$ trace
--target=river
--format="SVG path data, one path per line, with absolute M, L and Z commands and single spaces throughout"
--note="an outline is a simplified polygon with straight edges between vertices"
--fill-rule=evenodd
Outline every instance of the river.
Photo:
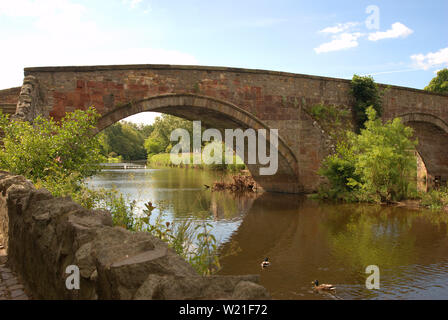
M 406 208 L 364 204 L 332 204 L 320 203 L 304 196 L 266 193 L 248 196 L 236 196 L 226 192 L 212 192 L 203 185 L 212 185 L 213 181 L 229 178 L 219 172 L 203 170 L 166 168 L 168 169 L 113 169 L 105 170 L 88 181 L 89 186 L 110 188 L 114 186 L 142 206 L 144 202 L 151 201 L 156 208 L 154 213 L 163 212 L 166 221 L 192 220 L 196 223 L 207 222 L 213 225 L 213 233 L 221 243 L 222 252 L 226 253 L 232 245 L 238 245 L 241 250 L 236 254 L 224 257 L 219 275 L 260 274 L 260 284 L 266 287 L 275 299 L 448 299 L 448 214 L 424 210 L 413 210 Z M 380 289 L 366 289 L 366 268 L 369 264 L 378 266 L 380 274 Z M 310 282 L 316 279 L 321 283 L 330 283 L 338 288 L 335 294 L 315 293 Z M 270 267 L 262 270 L 259 263 L 267 256 L 271 262 Z

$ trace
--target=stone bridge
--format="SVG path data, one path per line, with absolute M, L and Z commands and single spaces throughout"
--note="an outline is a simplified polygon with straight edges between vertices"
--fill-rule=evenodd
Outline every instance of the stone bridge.
M 298 193 L 315 191 L 321 181 L 317 173 L 321 160 L 331 152 L 332 142 L 320 124 L 309 114 L 310 107 L 320 104 L 350 108 L 354 101 L 350 93 L 350 80 L 314 76 L 281 72 L 220 67 L 157 65 L 117 65 L 111 66 L 55 67 L 26 68 L 23 87 L 0 91 L 0 105 L 5 108 L 17 104 L 16 117 L 31 121 L 39 113 L 59 120 L 68 112 L 77 109 L 85 109 L 93 105 L 101 115 L 98 125 L 98 131 L 126 117 L 145 111 L 161 112 L 192 120 L 200 120 L 207 126 L 220 129 L 229 128 L 279 129 L 279 169 L 274 176 L 259 176 L 257 165 L 248 166 L 255 179 L 267 191 Z M 448 176 L 448 95 L 441 95 L 410 88 L 380 85 L 384 89 L 383 104 L 383 120 L 400 117 L 415 130 L 419 143 L 417 150 L 426 166 L 428 181 L 432 183 L 436 179 L 446 180 Z

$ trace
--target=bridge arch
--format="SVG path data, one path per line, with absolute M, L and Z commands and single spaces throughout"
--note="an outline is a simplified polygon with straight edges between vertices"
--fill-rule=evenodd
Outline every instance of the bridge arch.
M 127 117 L 138 113 L 151 111 L 164 113 L 190 120 L 200 120 L 207 127 L 212 127 L 220 130 L 240 128 L 244 130 L 250 128 L 257 130 L 262 129 L 270 130 L 269 126 L 252 114 L 233 104 L 222 100 L 210 97 L 193 94 L 162 94 L 117 106 L 110 112 L 102 115 L 98 122 L 96 132 L 98 132 L 119 121 Z M 295 155 L 280 135 L 279 137 L 278 150 L 279 154 L 278 159 L 278 170 L 276 174 L 272 176 L 263 176 L 259 174 L 260 165 L 254 165 L 246 164 L 253 177 L 261 186 L 264 190 L 269 191 L 295 193 L 302 191 L 299 184 L 298 173 L 298 162 Z
M 405 124 L 413 128 L 414 130 L 414 137 L 418 139 L 417 151 L 423 162 L 424 166 L 419 166 L 419 170 L 418 174 L 419 178 L 422 176 L 426 177 L 426 188 L 430 188 L 439 183 L 443 184 L 448 181 L 448 159 L 447 155 L 448 151 L 448 124 L 440 118 L 431 114 L 414 112 L 416 113 L 409 113 L 399 116 Z M 427 173 L 422 173 L 425 169 Z

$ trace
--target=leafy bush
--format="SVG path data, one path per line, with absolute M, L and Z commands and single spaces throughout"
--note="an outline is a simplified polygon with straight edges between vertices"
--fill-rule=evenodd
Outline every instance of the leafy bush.
M 363 127 L 364 129 L 364 124 L 368 119 L 366 111 L 369 106 L 373 107 L 379 117 L 381 117 L 382 111 L 382 105 L 381 96 L 377 85 L 374 80 L 371 76 L 362 76 L 354 75 L 351 81 L 351 93 L 355 99 L 355 103 L 353 109 L 355 117 L 356 127 L 356 131 L 358 134 Z
M 85 178 L 94 174 L 99 170 L 99 164 L 102 159 L 96 137 L 92 136 L 92 131 L 99 116 L 95 109 L 90 108 L 86 111 L 78 110 L 68 114 L 59 122 L 39 116 L 32 123 L 20 121 L 9 121 L 8 115 L 0 114 L 0 130 L 4 132 L 3 145 L 0 149 L 0 167 L 13 173 L 22 175 L 36 183 L 38 182 L 53 191 L 59 196 L 63 188 L 75 190 Z
M 412 129 L 403 125 L 399 117 L 384 124 L 376 117 L 376 113 L 372 106 L 367 109 L 368 120 L 359 135 L 352 132 L 347 132 L 347 142 L 339 143 L 337 150 L 337 154 L 327 157 L 324 161 L 319 173 L 328 179 L 330 184 L 329 188 L 321 192 L 324 197 L 352 199 L 359 201 L 371 201 L 384 202 L 404 199 L 408 196 L 410 183 L 415 183 L 414 177 L 416 170 L 416 162 L 414 151 L 417 141 L 411 141 Z
M 421 201 L 421 205 L 422 205 L 429 208 L 434 210 L 438 210 L 443 208 L 448 207 L 448 189 L 447 187 L 443 187 L 443 188 L 431 190 L 425 193 L 421 193 L 420 195 Z
M 91 190 L 87 188 L 84 182 L 87 177 L 91 176 L 100 170 L 99 164 L 104 159 L 100 152 L 98 137 L 92 135 L 92 130 L 95 126 L 99 115 L 92 107 L 85 111 L 78 110 L 72 113 L 68 113 L 60 122 L 38 116 L 33 123 L 18 121 L 9 121 L 8 116 L 0 113 L 0 128 L 4 133 L 3 146 L 0 150 L 0 167 L 13 173 L 22 175 L 34 182 L 37 188 L 44 187 L 50 191 L 54 196 L 69 196 L 75 201 L 87 208 L 98 209 L 106 209 L 110 211 L 115 225 L 119 225 L 132 230 L 134 223 L 133 218 L 135 203 L 126 198 L 116 190 Z
M 339 119 L 346 117 L 350 115 L 348 110 L 346 110 L 340 107 L 321 104 L 317 104 L 317 105 L 312 106 L 310 112 L 313 116 L 315 118 L 319 120 L 323 119 L 324 120 L 330 120 L 338 122 L 341 120 Z
M 340 141 L 336 147 L 337 153 L 329 156 L 323 161 L 318 173 L 328 179 L 330 187 L 326 186 L 321 187 L 320 191 L 321 197 L 332 199 L 341 199 L 348 200 L 350 192 L 351 194 L 356 188 L 348 183 L 353 179 L 359 180 L 359 176 L 355 173 L 356 169 L 355 164 L 355 158 L 351 146 L 347 145 L 348 142 Z

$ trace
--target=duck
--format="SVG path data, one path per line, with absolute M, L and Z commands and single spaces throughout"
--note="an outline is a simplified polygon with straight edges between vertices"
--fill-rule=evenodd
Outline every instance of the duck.
M 267 267 L 270 266 L 269 258 L 267 256 L 261 263 L 262 270 L 263 269 Z
M 316 280 L 311 283 L 314 285 L 314 290 L 321 291 L 334 291 L 337 289 L 331 284 L 319 284 L 318 280 Z

